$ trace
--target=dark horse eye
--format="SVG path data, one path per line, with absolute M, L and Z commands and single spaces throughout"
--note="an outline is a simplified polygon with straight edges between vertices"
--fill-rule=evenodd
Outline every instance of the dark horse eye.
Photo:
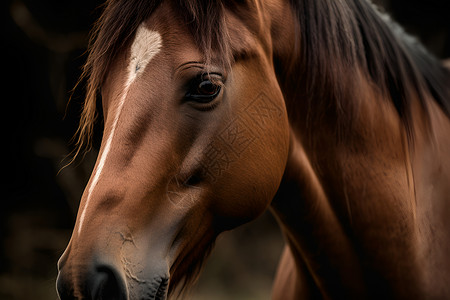
M 220 88 L 218 85 L 216 85 L 210 81 L 208 80 L 204 80 L 206 81 L 202 81 L 198 86 L 198 93 L 204 95 L 208 96 L 216 94 Z
M 220 92 L 221 88 L 221 85 L 214 82 L 207 78 L 203 75 L 196 77 L 191 84 L 190 89 L 186 95 L 186 98 L 200 103 L 208 103 L 215 99 Z

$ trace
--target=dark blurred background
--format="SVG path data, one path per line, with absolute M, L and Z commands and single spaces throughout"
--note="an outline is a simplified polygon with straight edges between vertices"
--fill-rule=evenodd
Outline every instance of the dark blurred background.
M 1 181 L 3 194 L 0 212 L 0 299 L 56 299 L 55 284 L 57 260 L 68 242 L 74 222 L 80 197 L 88 178 L 97 154 L 95 147 L 85 158 L 58 172 L 67 160 L 63 160 L 73 148 L 71 138 L 76 130 L 83 97 L 83 88 L 77 89 L 69 106 L 68 99 L 81 71 L 81 67 L 86 57 L 85 52 L 90 28 L 100 13 L 102 1 L 94 0 L 67 0 L 63 1 L 41 0 L 3 0 L 1 5 L 2 37 L 3 92 L 1 125 L 4 177 Z M 265 214 L 262 218 L 221 237 L 192 296 L 193 299 L 269 299 L 272 279 L 282 247 L 282 239 L 274 220 L 269 214 Z M 450 13 L 448 0 L 378 0 L 378 4 L 383 5 L 410 32 L 418 36 L 435 55 L 441 58 L 450 57 Z M 101 137 L 101 124 L 98 124 L 96 141 L 97 146 Z

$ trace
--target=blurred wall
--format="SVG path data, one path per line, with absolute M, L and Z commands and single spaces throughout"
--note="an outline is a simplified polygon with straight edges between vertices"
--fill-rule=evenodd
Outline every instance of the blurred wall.
M 448 0 L 374 0 L 373 2 L 377 3 L 385 7 L 387 11 L 391 12 L 392 16 L 411 33 L 419 37 L 421 41 L 425 44 L 430 51 L 440 58 L 450 58 L 450 4 Z
M 56 272 L 56 261 L 68 240 L 74 221 L 77 203 L 89 172 L 82 167 L 68 169 L 57 176 L 62 160 L 70 151 L 70 139 L 76 129 L 82 91 L 76 94 L 72 105 L 68 107 L 66 118 L 64 118 L 71 89 L 79 76 L 87 41 L 88 32 L 97 15 L 95 8 L 101 1 L 72 0 L 58 1 L 3 1 L 1 3 L 2 41 L 4 90 L 2 125 L 2 146 L 5 175 L 2 181 L 3 198 L 0 213 L 0 299 L 56 299 L 54 280 Z
M 6 180 L 2 180 L 2 190 L 6 191 L 2 197 L 3 206 L 0 210 L 0 299 L 55 299 L 56 261 L 68 242 L 76 214 L 79 199 L 96 157 L 95 148 L 83 161 L 79 161 L 58 173 L 64 163 L 64 158 L 72 149 L 70 140 L 76 129 L 83 96 L 82 88 L 76 91 L 71 103 L 67 106 L 69 97 L 79 75 L 83 61 L 89 30 L 100 12 L 98 0 L 68 0 L 62 1 L 40 0 L 3 0 L 1 6 L 4 95 L 3 99 L 2 134 L 3 168 Z M 272 218 L 268 214 L 254 224 L 248 225 L 220 239 L 193 298 L 198 299 L 268 299 L 270 283 L 282 245 L 281 237 Z M 450 57 L 450 13 L 447 7 L 448 0 L 379 0 L 394 16 L 412 32 L 420 37 L 438 57 Z M 97 146 L 101 136 L 101 124 L 99 124 L 96 138 Z

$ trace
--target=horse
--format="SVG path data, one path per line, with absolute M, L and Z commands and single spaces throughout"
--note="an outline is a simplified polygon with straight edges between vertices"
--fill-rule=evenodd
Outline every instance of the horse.
M 77 156 L 89 148 L 98 111 L 103 111 L 104 132 L 97 161 L 82 197 L 72 236 L 58 263 L 57 291 L 60 299 L 162 299 L 184 295 L 194 283 L 219 234 L 255 219 L 268 209 L 274 214 L 285 239 L 285 246 L 273 286 L 272 299 L 442 299 L 450 297 L 450 121 L 450 72 L 382 11 L 366 0 L 213 0 L 109 0 L 94 29 L 82 78 L 86 83 L 87 91 L 77 135 Z

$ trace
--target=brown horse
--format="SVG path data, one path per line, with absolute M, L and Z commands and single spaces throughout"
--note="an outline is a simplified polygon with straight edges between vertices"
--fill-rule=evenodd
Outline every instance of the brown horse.
M 264 0 L 205 1 L 109 0 L 96 28 L 83 76 L 88 79 L 88 92 L 79 129 L 79 151 L 89 144 L 96 115 L 96 95 L 101 93 L 104 123 L 103 139 L 96 165 L 82 198 L 72 238 L 59 262 L 58 291 L 60 299 L 163 299 L 192 284 L 218 233 L 254 219 L 269 207 L 279 222 L 287 242 L 273 290 L 274 299 L 369 299 L 373 298 L 442 299 L 450 297 L 450 99 L 450 74 L 412 38 L 365 0 Z

